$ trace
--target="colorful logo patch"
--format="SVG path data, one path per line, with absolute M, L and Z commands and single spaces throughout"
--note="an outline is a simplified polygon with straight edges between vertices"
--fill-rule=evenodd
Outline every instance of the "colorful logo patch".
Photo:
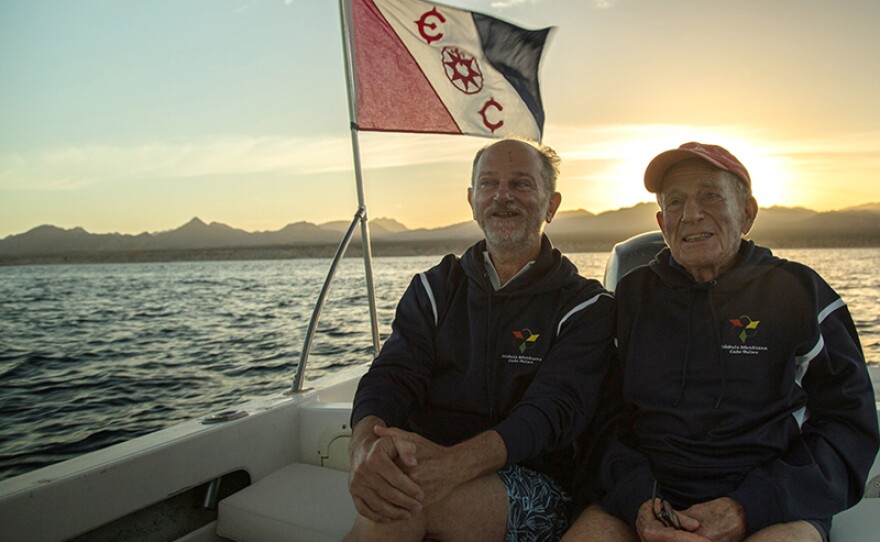
M 534 347 L 536 342 L 540 336 L 540 334 L 533 334 L 529 329 L 524 329 L 520 331 L 513 331 L 514 337 L 519 341 L 521 341 L 518 346 L 520 353 L 524 353 L 528 349 Z
M 760 320 L 752 320 L 747 314 L 735 319 L 728 320 L 732 324 L 731 333 L 740 339 L 741 343 L 745 344 L 748 338 L 756 335 Z

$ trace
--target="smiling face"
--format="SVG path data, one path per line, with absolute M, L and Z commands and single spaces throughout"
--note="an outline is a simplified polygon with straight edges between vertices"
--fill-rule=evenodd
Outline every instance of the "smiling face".
M 684 160 L 669 168 L 664 176 L 659 196 L 661 211 L 657 213 L 657 219 L 674 259 L 681 265 L 699 282 L 705 282 L 718 277 L 735 265 L 742 235 L 750 230 L 757 213 L 757 203 L 753 197 L 740 195 L 737 185 L 740 181 L 733 174 L 719 169 L 700 159 Z
M 475 166 L 472 185 L 468 190 L 468 200 L 472 208 L 474 218 L 484 232 L 490 251 L 499 250 L 520 252 L 526 250 L 533 252 L 540 247 L 540 236 L 544 221 L 550 222 L 559 206 L 561 197 L 557 191 L 551 193 L 547 182 L 543 177 L 543 163 L 537 150 L 525 143 L 513 140 L 503 140 L 486 149 Z

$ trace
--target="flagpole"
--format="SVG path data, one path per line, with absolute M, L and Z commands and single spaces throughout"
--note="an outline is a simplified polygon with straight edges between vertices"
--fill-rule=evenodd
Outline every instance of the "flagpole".
M 367 211 L 360 159 L 359 142 L 356 121 L 356 113 L 353 63 L 351 53 L 353 49 L 349 22 L 351 0 L 339 0 L 348 101 L 350 117 L 350 127 L 357 194 L 359 207 L 347 232 L 337 250 L 311 318 L 301 352 L 291 391 L 298 394 L 303 388 L 305 371 L 312 342 L 322 310 L 338 265 L 348 246 L 358 221 L 361 225 L 362 250 L 364 259 L 365 278 L 368 295 L 374 357 L 379 354 L 380 347 L 379 332 L 372 264 L 372 254 Z
M 358 132 L 355 126 L 351 126 L 351 134 L 354 164 L 359 207 L 363 212 L 361 216 L 361 233 L 366 286 L 368 294 L 374 358 L 380 352 L 380 345 L 377 308 L 373 275 L 371 241 L 369 229 L 368 216 L 365 200 L 364 189 L 361 170 Z
M 352 39 L 353 34 L 351 26 L 351 0 L 340 0 L 340 9 L 345 70 L 350 119 L 350 127 L 355 177 L 359 208 L 363 210 L 361 221 L 361 232 L 366 286 L 368 291 L 368 295 L 372 336 L 374 356 L 380 352 L 380 343 L 375 291 L 373 276 L 371 239 L 369 228 L 369 216 L 367 210 L 360 155 L 358 128 L 356 123 L 357 112 L 354 64 L 352 55 L 353 47 Z
M 366 203 L 360 156 L 358 130 L 356 122 L 357 112 L 354 64 L 352 54 L 354 49 L 352 41 L 353 32 L 351 26 L 351 0 L 339 0 L 346 81 L 354 168 L 359 208 L 362 212 L 361 221 L 361 232 L 366 286 L 368 291 L 368 295 L 372 336 L 374 356 L 378 355 L 380 348 L 379 330 L 373 274 L 371 240 L 369 229 L 369 219 Z

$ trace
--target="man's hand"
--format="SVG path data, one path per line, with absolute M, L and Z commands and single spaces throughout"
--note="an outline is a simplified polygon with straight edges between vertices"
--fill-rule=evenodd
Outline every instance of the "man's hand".
M 681 530 L 666 526 L 657 519 L 654 514 L 654 499 L 644 502 L 639 509 L 636 521 L 636 530 L 639 537 L 643 542 L 714 542 L 697 532 L 700 526 L 699 521 L 683 512 L 678 511 L 677 515 L 681 525 Z
M 452 490 L 472 480 L 494 473 L 505 465 L 507 458 L 507 448 L 502 438 L 496 431 L 490 430 L 479 434 L 468 440 L 449 447 L 441 446 L 417 434 L 393 428 L 377 427 L 374 431 L 377 437 L 390 437 L 397 443 L 407 442 L 415 446 L 416 465 L 399 464 L 402 470 L 419 485 L 426 496 L 421 502 L 426 505 L 435 503 L 446 497 Z
M 714 542 L 740 542 L 745 538 L 746 524 L 746 518 L 742 505 L 730 497 L 724 497 L 701 503 L 696 504 L 687 509 L 683 513 L 698 520 L 700 526 L 695 532 Z
M 401 466 L 408 469 L 417 466 L 416 447 L 412 442 L 387 436 L 379 436 L 374 431 L 375 427 L 385 427 L 384 421 L 374 416 L 368 416 L 361 420 L 353 430 L 350 451 L 351 472 L 349 486 L 356 509 L 363 516 L 371 520 L 379 522 L 408 519 L 421 511 L 425 494 L 416 482 L 402 470 Z
M 406 462 L 402 456 L 397 465 L 420 487 L 424 494 L 422 504 L 426 506 L 442 500 L 456 487 L 465 481 L 461 478 L 462 470 L 456 463 L 455 455 L 452 448 L 441 446 L 415 433 L 409 432 L 395 428 L 388 428 L 378 425 L 374 429 L 374 433 L 381 438 L 390 438 L 398 449 L 411 450 L 414 461 Z

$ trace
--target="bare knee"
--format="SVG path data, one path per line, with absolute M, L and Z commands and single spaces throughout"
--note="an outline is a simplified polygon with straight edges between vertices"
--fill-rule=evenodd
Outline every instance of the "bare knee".
M 507 527 L 507 499 L 504 487 L 497 476 L 493 474 L 467 483 L 457 488 L 445 498 L 424 508 L 420 513 L 407 520 L 382 523 L 358 516 L 345 542 L 365 542 L 394 540 L 419 542 L 426 540 L 466 542 L 471 541 L 504 541 Z
M 795 521 L 793 522 L 772 525 L 763 529 L 746 538 L 744 542 L 823 542 L 822 536 L 814 525 L 806 521 Z
M 561 541 L 564 542 L 638 542 L 638 537 L 631 527 L 616 517 L 607 512 L 598 505 L 594 504 L 588 507 L 579 515 Z
M 427 539 L 442 541 L 504 541 L 507 529 L 508 504 L 506 492 L 503 485 L 496 475 L 492 474 L 472 481 L 458 488 L 442 500 L 426 508 L 424 514 Z
M 408 520 L 384 522 L 376 522 L 358 515 L 350 532 L 345 538 L 345 542 L 378 542 L 390 540 L 421 542 L 425 536 L 425 518 L 422 513 Z

